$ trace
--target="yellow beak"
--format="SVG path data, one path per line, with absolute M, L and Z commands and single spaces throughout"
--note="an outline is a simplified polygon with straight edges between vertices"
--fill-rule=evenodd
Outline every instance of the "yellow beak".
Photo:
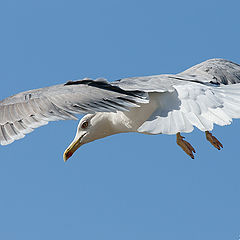
M 72 142 L 70 145 L 65 151 L 63 155 L 63 159 L 65 163 L 74 153 L 82 144 L 81 143 L 81 138 L 77 140 Z

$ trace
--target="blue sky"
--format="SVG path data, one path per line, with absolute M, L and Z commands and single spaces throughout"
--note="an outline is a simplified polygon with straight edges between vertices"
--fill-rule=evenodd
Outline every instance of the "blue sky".
M 186 240 L 239 239 L 240 233 L 240 176 L 239 141 L 240 121 L 234 121 L 231 126 L 214 128 L 214 133 L 223 143 L 224 147 L 223 151 L 217 151 L 206 141 L 203 133 L 197 130 L 190 134 L 185 135 L 195 148 L 197 152 L 195 160 L 191 160 L 175 143 L 175 136 L 150 136 L 138 134 L 119 134 L 85 145 L 65 164 L 62 159 L 62 154 L 73 138 L 77 122 L 73 121 L 52 123 L 36 130 L 25 138 L 5 147 L 1 147 L 0 168 L 0 238 L 5 240 L 30 239 L 84 239 L 125 240 L 160 239 L 169 240 L 182 239 Z M 9 0 L 0 2 L 0 25 L 1 29 L 0 48 L 0 97 L 4 98 L 17 92 L 65 82 L 72 79 L 104 77 L 111 81 L 124 77 L 150 75 L 164 73 L 176 73 L 209 58 L 218 57 L 224 58 L 240 63 L 239 1 L 189 1 L 185 0 L 179 1 L 134 1 L 94 0 L 90 1 L 58 0 L 26 1 Z

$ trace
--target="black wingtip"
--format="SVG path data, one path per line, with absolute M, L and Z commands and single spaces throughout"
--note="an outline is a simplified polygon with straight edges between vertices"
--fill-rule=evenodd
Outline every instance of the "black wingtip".
M 89 79 L 84 79 L 82 80 L 73 81 L 69 81 L 63 85 L 66 86 L 77 85 L 81 85 L 81 84 L 90 86 L 100 88 L 102 89 L 111 91 L 123 94 L 130 96 L 144 99 L 146 98 L 146 94 L 144 92 L 136 90 L 132 91 L 127 91 L 120 88 L 121 87 L 111 85 L 111 83 L 108 83 L 104 78 L 104 81 L 101 81 L 97 80 L 97 81 Z

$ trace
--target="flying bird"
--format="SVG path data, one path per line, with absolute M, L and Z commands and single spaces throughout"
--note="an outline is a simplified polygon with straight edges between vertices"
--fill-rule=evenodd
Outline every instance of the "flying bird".
M 206 133 L 206 138 L 218 151 L 224 146 L 211 134 L 214 124 L 222 126 L 231 124 L 233 118 L 240 118 L 240 65 L 224 59 L 211 59 L 192 67 L 178 74 L 169 74 L 150 76 L 126 78 L 111 82 L 101 79 L 92 80 L 87 78 L 58 85 L 22 92 L 0 101 L 0 145 L 6 145 L 22 138 L 36 128 L 44 125 L 51 121 L 73 119 L 77 120 L 76 114 L 86 114 L 79 122 L 75 138 L 63 154 L 64 161 L 68 160 L 79 147 L 94 140 L 118 133 L 129 132 L 136 132 L 146 134 L 175 134 L 177 143 L 193 160 L 195 150 L 189 142 L 185 141 L 181 133 L 191 133 L 195 127 Z

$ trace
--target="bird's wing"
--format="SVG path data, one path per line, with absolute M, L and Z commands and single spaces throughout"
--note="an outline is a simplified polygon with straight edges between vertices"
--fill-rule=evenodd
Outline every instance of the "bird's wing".
M 113 83 L 125 90 L 139 90 L 148 92 L 153 100 L 157 102 L 157 109 L 151 116 L 137 131 L 153 134 L 175 134 L 178 132 L 191 132 L 194 126 L 203 131 L 212 130 L 214 124 L 223 125 L 231 124 L 232 118 L 240 118 L 240 65 L 221 59 L 211 59 L 195 66 L 179 74 L 173 75 L 164 75 L 135 78 L 128 78 L 117 81 Z
M 209 59 L 186 70 L 178 74 L 170 74 L 139 77 L 134 77 L 121 79 L 116 81 L 112 82 L 112 84 L 121 88 L 125 90 L 139 90 L 147 92 L 170 92 L 174 91 L 174 85 L 183 85 L 187 82 L 193 82 L 208 85 L 227 85 L 231 84 L 240 83 L 240 65 L 227 60 L 221 59 Z
M 118 87 L 110 85 L 106 80 L 95 80 L 83 79 L 75 82 L 71 81 L 64 84 L 23 92 L 7 98 L 0 102 L 0 144 L 4 145 L 12 143 L 15 140 L 22 138 L 27 133 L 31 132 L 35 128 L 39 127 L 46 124 L 50 121 L 72 119 L 76 119 L 75 114 L 99 112 L 106 112 L 120 110 L 126 110 L 131 107 L 135 107 L 140 103 L 148 102 L 146 94 L 140 91 L 125 91 Z
M 227 85 L 231 84 L 240 83 L 240 65 L 224 59 L 210 59 L 208 60 L 203 62 L 192 67 L 177 75 L 178 76 L 189 79 L 191 82 L 191 79 L 210 83 L 215 84 L 222 84 Z
M 179 132 L 191 132 L 195 126 L 202 131 L 212 131 L 214 123 L 215 124 L 222 126 L 230 124 L 233 118 L 240 118 L 240 84 L 216 86 L 208 86 L 197 83 L 189 82 L 184 85 L 179 85 L 173 86 L 176 90 L 172 92 L 156 93 L 150 93 L 155 94 L 154 99 L 157 103 L 157 107 L 154 113 L 150 117 L 137 131 L 153 134 L 175 134 Z

